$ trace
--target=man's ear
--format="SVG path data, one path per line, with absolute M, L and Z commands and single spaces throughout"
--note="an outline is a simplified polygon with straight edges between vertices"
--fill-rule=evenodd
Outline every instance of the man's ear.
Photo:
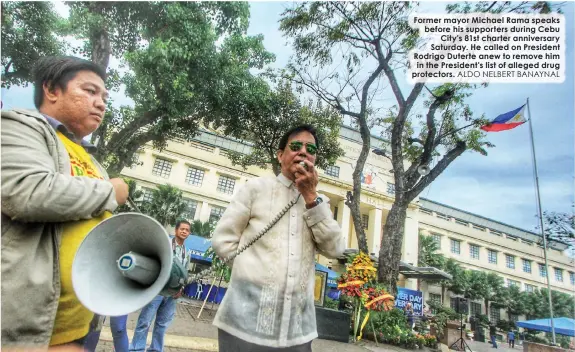
M 277 153 L 277 158 L 279 163 L 281 164 L 281 158 L 283 154 L 283 150 L 278 150 Z
M 43 87 L 44 99 L 50 101 L 48 102 L 52 103 L 56 102 L 58 98 L 61 91 L 59 88 L 55 87 L 52 89 L 50 89 L 50 82 L 48 82 L 43 84 Z

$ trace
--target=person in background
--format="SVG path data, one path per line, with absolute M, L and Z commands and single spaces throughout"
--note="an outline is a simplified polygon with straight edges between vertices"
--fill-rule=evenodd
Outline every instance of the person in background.
M 513 330 L 511 329 L 509 329 L 509 331 L 507 335 L 508 339 L 508 343 L 510 348 L 514 348 L 515 344 L 515 334 Z
M 38 110 L 15 109 L 1 112 L 1 224 L 2 228 L 1 305 L 1 341 L 3 350 L 18 348 L 29 350 L 58 346 L 62 349 L 82 347 L 94 315 L 80 303 L 73 290 L 71 275 L 74 256 L 80 244 L 92 228 L 111 215 L 118 206 L 125 203 L 128 196 L 128 185 L 120 178 L 109 179 L 105 170 L 91 154 L 96 148 L 84 139 L 98 128 L 104 117 L 108 92 L 105 86 L 105 70 L 93 62 L 73 57 L 44 57 L 37 62 L 32 74 L 34 82 L 34 104 Z
M 320 144 L 314 126 L 302 125 L 293 128 L 284 133 L 278 145 L 277 156 L 282 171 L 277 177 L 260 177 L 250 179 L 234 196 L 214 231 L 212 245 L 219 258 L 227 258 L 255 238 L 262 229 L 273 224 L 267 233 L 233 260 L 232 277 L 226 294 L 218 310 L 213 324 L 218 328 L 218 343 L 220 352 L 237 351 L 259 352 L 263 351 L 310 352 L 312 340 L 318 336 L 317 332 L 314 299 L 315 266 L 314 257 L 319 253 L 329 258 L 341 257 L 345 248 L 341 230 L 330 209 L 329 199 L 317 193 L 318 173 L 314 166 Z M 274 224 L 274 219 L 291 201 L 298 200 Z
M 165 332 L 172 322 L 174 318 L 176 310 L 176 301 L 182 294 L 182 290 L 172 297 L 166 297 L 159 295 L 151 302 L 142 308 L 137 323 L 131 343 L 129 347 L 129 351 L 141 352 L 145 351 L 147 337 L 150 325 L 155 315 L 155 320 L 151 344 L 147 351 L 150 352 L 163 352 Z M 191 252 L 186 249 L 184 242 L 189 235 L 192 227 L 188 221 L 182 220 L 177 223 L 175 229 L 175 236 L 170 238 L 174 257 L 186 270 L 189 264 Z
M 491 342 L 493 348 L 498 348 L 497 344 L 496 335 L 496 325 L 493 323 L 491 323 L 489 329 Z
M 407 325 L 410 330 L 413 330 L 414 326 L 414 311 L 411 302 L 408 302 L 404 308 L 404 312 L 407 320 Z

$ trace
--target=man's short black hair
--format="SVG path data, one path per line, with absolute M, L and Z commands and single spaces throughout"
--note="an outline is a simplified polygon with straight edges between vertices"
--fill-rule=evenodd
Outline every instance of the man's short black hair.
M 278 150 L 284 150 L 290 137 L 295 134 L 305 131 L 309 132 L 313 136 L 315 140 L 315 144 L 319 150 L 320 144 L 317 134 L 317 132 L 314 126 L 307 124 L 303 124 L 305 125 L 300 125 L 292 128 L 285 133 L 280 140 L 278 147 Z
M 42 104 L 44 96 L 43 87 L 46 83 L 51 91 L 57 87 L 65 91 L 70 80 L 74 78 L 79 71 L 90 71 L 95 73 L 105 81 L 107 76 L 104 68 L 93 62 L 75 57 L 69 56 L 51 56 L 42 58 L 37 61 L 33 70 L 34 92 L 34 104 L 38 110 Z
M 175 227 L 176 231 L 181 225 L 182 224 L 188 224 L 191 230 L 191 225 L 189 221 L 185 220 L 181 220 L 177 222 Z

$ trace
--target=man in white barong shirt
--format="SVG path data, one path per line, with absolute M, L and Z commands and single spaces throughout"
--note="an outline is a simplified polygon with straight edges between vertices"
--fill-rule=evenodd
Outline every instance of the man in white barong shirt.
M 318 253 L 330 258 L 336 258 L 342 255 L 345 247 L 340 227 L 331 212 L 328 198 L 317 193 L 318 175 L 314 166 L 319 145 L 315 128 L 309 125 L 301 125 L 286 132 L 280 141 L 277 154 L 281 167 L 281 173 L 276 177 L 262 177 L 251 179 L 233 198 L 214 231 L 212 243 L 217 255 L 225 259 L 251 240 L 293 199 L 301 194 L 297 203 L 262 237 L 234 260 L 230 285 L 215 317 L 214 325 L 219 328 L 219 351 L 255 352 L 260 351 L 311 351 L 311 341 L 317 337 L 316 320 L 314 303 L 315 257 Z M 299 165 L 303 161 L 306 167 Z

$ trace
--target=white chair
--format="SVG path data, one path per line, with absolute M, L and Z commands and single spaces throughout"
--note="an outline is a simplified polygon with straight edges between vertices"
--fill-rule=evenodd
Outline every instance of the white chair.
M 201 282 L 198 282 L 198 284 L 195 296 L 194 298 L 197 300 L 200 300 L 201 295 L 203 292 L 203 286 Z

